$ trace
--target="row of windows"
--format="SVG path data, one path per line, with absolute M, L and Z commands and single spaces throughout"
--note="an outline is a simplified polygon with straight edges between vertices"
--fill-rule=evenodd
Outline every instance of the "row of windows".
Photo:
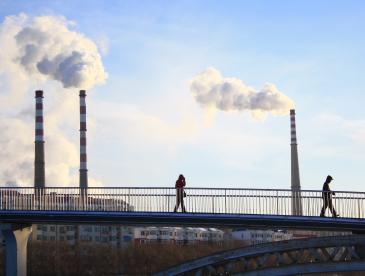
M 161 235 L 177 236 L 177 232 L 172 233 L 174 232 L 160 231 L 141 231 L 141 236 L 156 235 Z M 198 233 L 193 233 L 193 236 L 198 237 L 210 238 L 208 237 L 217 238 L 221 238 L 222 236 L 223 235 L 212 233 L 202 233 L 198 235 Z M 188 236 L 189 235 L 188 233 L 184 233 L 184 236 Z
M 37 240 L 41 241 L 41 240 L 45 241 L 49 240 L 50 241 L 55 241 L 56 239 L 56 237 L 54 236 L 49 236 L 49 237 L 41 235 L 37 235 Z M 69 235 L 67 236 L 59 236 L 59 240 L 62 241 L 67 241 L 65 240 L 70 241 L 75 240 L 75 237 L 73 236 L 69 236 Z
M 90 232 L 97 232 L 108 233 L 112 231 L 117 231 L 118 227 L 112 226 L 81 226 L 81 231 Z M 45 232 L 49 230 L 51 232 L 56 232 L 56 226 L 50 225 L 52 226 L 43 225 L 39 225 L 38 223 L 37 228 L 37 230 Z M 60 233 L 64 233 L 67 231 L 75 231 L 77 230 L 77 226 L 71 225 L 67 226 L 59 226 L 58 230 Z M 128 227 L 121 227 L 124 231 L 128 231 L 129 234 L 132 234 L 132 228 Z

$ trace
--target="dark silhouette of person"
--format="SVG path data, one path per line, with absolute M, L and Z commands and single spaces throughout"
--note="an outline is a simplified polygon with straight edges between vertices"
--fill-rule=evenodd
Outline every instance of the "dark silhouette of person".
M 323 206 L 321 211 L 320 216 L 323 217 L 325 216 L 325 212 L 327 208 L 328 207 L 331 212 L 333 217 L 338 217 L 338 215 L 335 210 L 332 201 L 332 195 L 336 195 L 335 194 L 334 192 L 330 190 L 329 185 L 332 180 L 333 180 L 332 176 L 328 175 L 323 185 L 322 194 L 323 202 Z
M 186 212 L 184 204 L 184 199 L 183 201 L 184 195 L 184 188 L 186 184 L 185 179 L 185 177 L 181 174 L 180 174 L 177 180 L 175 185 L 176 191 L 176 205 L 174 209 L 174 212 L 177 212 L 178 209 L 180 204 L 181 204 L 182 212 Z

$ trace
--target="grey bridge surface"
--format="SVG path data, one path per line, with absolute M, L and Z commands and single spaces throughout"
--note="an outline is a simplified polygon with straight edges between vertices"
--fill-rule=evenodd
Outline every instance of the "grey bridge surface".
M 82 223 L 140 225 L 152 225 L 210 227 L 235 227 L 279 229 L 283 229 L 287 228 L 292 229 L 324 230 L 345 231 L 365 231 L 365 220 L 361 219 L 345 218 L 330 218 L 303 216 L 262 215 L 219 214 L 195 213 L 182 213 L 144 212 L 136 212 L 132 211 L 128 212 L 108 211 L 0 211 L 0 223 L 27 224 L 54 224 L 58 223 L 65 224 L 77 224 Z

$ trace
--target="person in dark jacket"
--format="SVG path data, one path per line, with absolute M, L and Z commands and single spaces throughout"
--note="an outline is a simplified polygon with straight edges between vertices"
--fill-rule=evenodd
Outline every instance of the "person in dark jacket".
M 174 212 L 177 212 L 177 208 L 178 209 L 180 204 L 181 204 L 182 210 L 182 212 L 186 212 L 184 204 L 184 199 L 183 201 L 184 195 L 184 188 L 186 184 L 185 179 L 185 177 L 181 174 L 180 174 L 177 180 L 175 185 L 176 191 L 176 205 L 174 209 Z
M 331 212 L 333 217 L 338 217 L 338 215 L 335 210 L 333 206 L 332 199 L 332 195 L 336 195 L 335 194 L 334 192 L 330 190 L 329 185 L 332 180 L 333 180 L 332 176 L 328 175 L 323 185 L 322 194 L 323 202 L 323 206 L 320 215 L 322 217 L 326 216 L 324 215 L 327 208 L 328 207 L 329 208 Z

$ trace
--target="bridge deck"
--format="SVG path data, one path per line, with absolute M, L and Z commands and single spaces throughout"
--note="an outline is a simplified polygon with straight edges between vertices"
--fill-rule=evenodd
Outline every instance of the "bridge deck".
M 266 215 L 224 214 L 193 213 L 139 212 L 117 212 L 95 211 L 0 211 L 0 223 L 34 224 L 38 223 L 43 224 L 55 224 L 59 223 L 66 224 L 92 223 L 103 224 L 147 225 L 152 225 L 210 227 L 234 227 L 280 229 L 297 229 L 320 230 L 349 231 L 365 231 L 365 220 L 363 219 L 298 216 Z

